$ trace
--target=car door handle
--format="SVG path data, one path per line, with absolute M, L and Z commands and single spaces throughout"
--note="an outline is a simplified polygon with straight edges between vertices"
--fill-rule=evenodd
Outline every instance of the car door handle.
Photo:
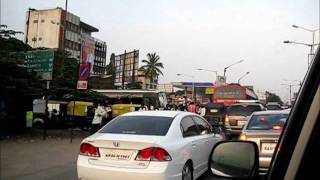
M 205 140 L 206 143 L 209 143 L 209 140 Z

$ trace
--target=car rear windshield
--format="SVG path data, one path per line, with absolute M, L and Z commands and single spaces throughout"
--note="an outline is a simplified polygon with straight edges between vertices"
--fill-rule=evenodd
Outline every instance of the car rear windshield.
M 264 115 L 253 115 L 249 121 L 247 128 L 249 130 L 271 130 L 275 128 L 277 126 L 281 128 L 281 130 L 286 121 L 288 117 L 288 114 L 266 114 Z
M 168 130 L 171 125 L 173 118 L 169 117 L 151 116 L 120 116 L 115 119 L 109 123 L 98 132 L 100 133 L 104 133 L 125 134 L 146 135 L 149 135 L 164 136 L 167 134 Z
M 234 105 L 229 107 L 228 111 L 228 115 L 231 116 L 250 116 L 253 112 L 257 111 L 261 111 L 262 110 L 260 106 L 258 105 L 247 105 L 243 104 L 245 105 Z

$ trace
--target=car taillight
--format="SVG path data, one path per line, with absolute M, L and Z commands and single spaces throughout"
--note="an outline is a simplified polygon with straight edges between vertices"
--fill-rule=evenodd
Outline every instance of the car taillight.
M 241 140 L 239 141 L 247 141 L 247 137 L 246 134 L 241 134 L 239 139 Z
M 82 143 L 80 147 L 80 154 L 85 156 L 100 157 L 99 148 L 96 147 L 88 143 Z
M 283 128 L 281 126 L 277 125 L 276 125 L 272 127 L 274 131 L 275 130 L 281 130 Z
M 155 147 L 150 148 L 144 149 L 139 151 L 135 159 L 135 160 L 140 161 L 170 161 L 172 160 L 168 152 L 161 148 Z

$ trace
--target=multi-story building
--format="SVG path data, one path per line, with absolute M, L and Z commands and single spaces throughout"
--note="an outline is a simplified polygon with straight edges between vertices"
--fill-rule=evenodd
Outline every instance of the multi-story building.
M 77 16 L 60 8 L 53 8 L 55 9 L 37 10 L 31 9 L 27 12 L 25 42 L 33 48 L 51 48 L 55 49 L 60 48 L 64 49 L 70 52 L 72 57 L 78 59 L 80 63 L 89 63 L 92 65 L 91 72 L 98 75 L 105 74 L 104 70 L 106 65 L 106 43 L 91 36 L 91 32 L 98 32 L 98 29 L 84 22 L 80 21 L 80 17 Z M 96 51 L 98 55 L 95 55 Z
M 151 79 L 144 74 L 146 73 L 142 70 L 139 70 L 138 73 L 138 81 L 141 85 L 143 90 L 144 89 L 157 89 L 157 80 L 156 80 L 153 82 L 151 82 Z
M 107 47 L 106 42 L 101 41 L 97 39 L 95 39 L 95 57 L 93 69 L 94 74 L 105 74 L 106 72 L 106 55 Z

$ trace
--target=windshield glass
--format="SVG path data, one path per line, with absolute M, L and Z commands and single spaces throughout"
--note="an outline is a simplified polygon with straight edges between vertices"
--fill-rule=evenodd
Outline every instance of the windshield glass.
M 250 116 L 253 112 L 257 111 L 261 111 L 261 110 L 260 106 L 256 105 L 235 105 L 230 107 L 229 106 L 228 115 L 231 116 Z
M 249 121 L 249 123 L 247 127 L 248 130 L 270 130 L 274 129 L 275 126 L 279 126 L 281 128 L 283 127 L 288 117 L 288 114 L 266 114 L 262 115 L 253 115 Z
M 120 116 L 115 119 L 108 124 L 99 131 L 99 133 L 104 133 L 123 134 L 127 134 L 146 135 L 151 135 L 164 136 L 167 134 L 168 130 L 171 125 L 173 118 L 169 117 L 144 116 L 143 116 Z

